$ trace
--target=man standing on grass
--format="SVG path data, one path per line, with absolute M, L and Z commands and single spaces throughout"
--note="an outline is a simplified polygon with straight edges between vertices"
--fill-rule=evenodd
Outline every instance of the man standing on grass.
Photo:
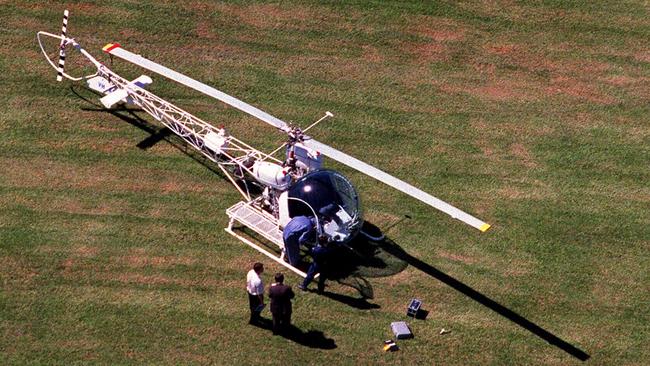
M 295 295 L 290 286 L 285 285 L 283 284 L 284 276 L 281 272 L 275 275 L 275 283 L 273 283 L 269 289 L 270 306 L 273 322 L 273 334 L 281 334 L 286 333 L 291 322 L 292 306 L 291 300 Z
M 264 287 L 263 282 L 260 276 L 264 269 L 263 264 L 257 261 L 247 275 L 247 282 L 246 284 L 249 301 L 250 312 L 251 312 L 249 324 L 260 324 L 261 312 L 265 305 L 264 302 Z

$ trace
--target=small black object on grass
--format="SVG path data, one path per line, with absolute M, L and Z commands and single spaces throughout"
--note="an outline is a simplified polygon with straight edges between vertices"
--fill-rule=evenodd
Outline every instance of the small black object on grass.
M 410 302 L 407 309 L 407 316 L 413 317 L 417 319 L 423 320 L 426 319 L 426 318 L 429 313 L 428 311 L 421 309 L 422 303 L 422 301 L 418 299 L 414 298 L 410 300 Z

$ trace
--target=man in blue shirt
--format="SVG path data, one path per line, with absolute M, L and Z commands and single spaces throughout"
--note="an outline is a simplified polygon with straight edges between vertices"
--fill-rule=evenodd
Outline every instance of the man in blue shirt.
M 314 243 L 316 240 L 316 227 L 314 219 L 306 216 L 296 216 L 286 225 L 283 231 L 284 251 L 286 258 L 292 266 L 296 267 L 300 262 L 300 247 L 308 243 Z

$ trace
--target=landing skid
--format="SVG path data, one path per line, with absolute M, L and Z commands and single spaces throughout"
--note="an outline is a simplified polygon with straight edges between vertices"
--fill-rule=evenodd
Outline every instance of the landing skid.
M 303 278 L 306 277 L 306 273 L 288 263 L 284 259 L 284 243 L 277 219 L 271 215 L 255 206 L 254 201 L 248 202 L 241 201 L 226 210 L 226 212 L 230 219 L 228 227 L 224 229 L 226 232 L 295 273 Z M 274 244 L 278 246 L 282 254 L 278 255 L 266 249 L 243 236 L 233 230 L 235 223 L 238 223 L 252 230 Z

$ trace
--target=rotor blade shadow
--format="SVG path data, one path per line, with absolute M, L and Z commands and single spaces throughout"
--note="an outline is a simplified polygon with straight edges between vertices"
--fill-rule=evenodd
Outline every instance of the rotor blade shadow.
M 467 285 L 405 252 L 401 247 L 384 240 L 378 244 L 387 252 L 405 261 L 412 266 L 433 277 L 499 314 L 541 338 L 550 344 L 555 346 L 581 361 L 585 361 L 590 358 L 590 355 L 563 340 L 517 313 L 510 309 L 491 299 Z

